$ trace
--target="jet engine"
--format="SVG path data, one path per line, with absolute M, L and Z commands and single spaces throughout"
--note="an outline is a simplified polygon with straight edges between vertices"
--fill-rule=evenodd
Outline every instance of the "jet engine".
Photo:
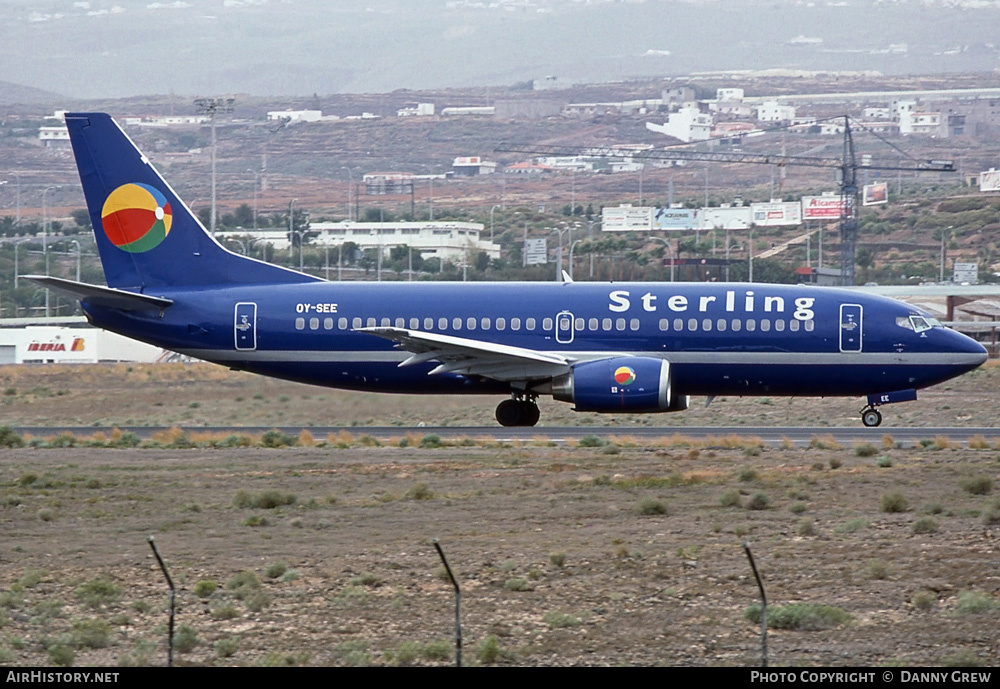
M 553 378 L 551 385 L 554 399 L 575 404 L 574 410 L 608 413 L 615 412 L 663 412 L 680 411 L 688 407 L 688 396 L 673 396 L 671 388 L 670 364 L 667 360 L 649 357 L 612 357 L 612 358 L 576 363 L 568 373 Z

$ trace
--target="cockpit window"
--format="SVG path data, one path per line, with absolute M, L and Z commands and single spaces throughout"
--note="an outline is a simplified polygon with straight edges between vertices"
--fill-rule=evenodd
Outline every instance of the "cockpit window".
M 918 333 L 925 331 L 933 327 L 938 327 L 942 325 L 936 318 L 915 315 L 909 316 L 897 316 L 895 322 L 897 326 L 914 331 Z

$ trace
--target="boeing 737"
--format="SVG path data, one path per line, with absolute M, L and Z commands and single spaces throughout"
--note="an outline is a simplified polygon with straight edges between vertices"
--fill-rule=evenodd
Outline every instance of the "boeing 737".
M 65 115 L 107 285 L 99 286 L 53 277 L 31 276 L 37 282 L 77 298 L 91 324 L 154 345 L 240 370 L 334 388 L 429 395 L 490 393 L 504 396 L 495 413 L 503 426 L 532 426 L 540 419 L 536 399 L 543 394 L 590 412 L 675 412 L 687 408 L 690 396 L 864 396 L 863 422 L 867 427 L 881 424 L 880 405 L 916 399 L 916 390 L 956 377 L 983 364 L 988 354 L 978 342 L 943 326 L 918 308 L 887 298 L 816 286 L 701 283 L 448 283 L 332 282 L 230 252 L 215 240 L 112 118 L 100 112 Z

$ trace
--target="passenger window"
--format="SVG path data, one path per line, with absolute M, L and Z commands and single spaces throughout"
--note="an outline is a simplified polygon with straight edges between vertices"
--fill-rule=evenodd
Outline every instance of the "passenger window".
M 511 329 L 515 331 L 520 330 L 521 322 L 520 318 L 515 317 L 511 319 Z
M 444 317 L 440 317 L 438 321 L 438 330 L 448 330 L 448 319 Z
M 329 317 L 324 319 L 323 326 L 325 330 L 332 330 L 334 326 L 334 320 Z
M 457 331 L 457 330 L 461 330 L 462 324 L 462 319 L 458 317 L 454 317 L 452 323 L 452 328 Z
M 527 318 L 525 322 L 525 329 L 531 331 L 535 329 L 536 325 L 536 320 L 533 318 Z
M 638 318 L 634 318 L 630 320 L 630 330 L 634 331 L 638 331 L 640 326 L 640 322 Z
M 413 330 L 419 329 L 420 325 L 420 321 L 419 318 L 411 317 L 409 323 L 409 328 Z
M 612 318 L 604 318 L 602 321 L 602 329 L 605 331 L 611 331 L 612 327 Z
M 599 322 L 597 318 L 590 318 L 588 322 L 588 329 L 593 332 L 599 330 Z
M 491 323 L 491 319 L 486 317 L 485 317 L 481 319 L 481 328 L 484 330 L 489 330 L 490 328 Z
M 544 318 L 542 324 L 542 331 L 548 331 L 552 330 L 553 326 L 553 318 Z
M 727 321 L 723 318 L 719 318 L 717 321 L 717 330 L 722 332 L 726 331 L 727 327 Z
M 583 331 L 585 326 L 584 318 L 576 318 L 575 320 L 574 327 L 576 331 Z
M 500 317 L 496 319 L 496 328 L 499 332 L 505 330 L 506 325 L 506 321 L 504 317 Z
M 389 327 L 391 323 L 390 318 L 386 317 L 382 317 L 381 320 L 381 326 L 384 327 Z
M 760 330 L 763 332 L 768 332 L 770 329 L 770 319 L 762 319 L 760 323 Z
M 357 329 L 361 328 L 363 323 L 361 318 L 359 317 L 355 317 L 352 321 L 352 328 Z
M 704 318 L 702 324 L 702 329 L 707 332 L 711 332 L 712 328 L 712 320 L 709 318 Z
M 400 328 L 404 328 L 405 326 L 405 319 L 401 317 L 397 317 L 395 320 L 395 327 Z
M 756 324 L 755 320 L 751 318 L 752 319 L 747 319 L 746 324 L 746 329 L 748 332 L 752 332 L 756 330 Z
M 428 331 L 433 329 L 434 325 L 434 320 L 430 317 L 424 317 L 424 329 Z
M 295 319 L 295 328 L 298 330 L 303 330 L 305 327 L 305 319 L 300 317 Z
M 626 328 L 626 320 L 623 318 L 618 318 L 615 322 L 615 326 L 617 331 L 624 331 Z
M 684 330 L 684 324 L 683 319 L 679 318 L 675 318 L 673 326 L 673 329 L 679 332 Z
M 659 327 L 660 331 L 667 331 L 669 328 L 669 320 L 665 318 L 661 318 L 659 321 Z
M 794 319 L 789 322 L 789 330 L 792 332 L 798 332 L 800 328 L 800 322 Z
M 376 320 L 374 317 L 371 317 L 367 318 L 367 327 L 375 327 L 377 323 L 376 324 Z
M 318 330 L 320 326 L 319 318 L 314 317 L 309 319 L 309 326 L 311 330 Z
M 775 320 L 774 327 L 777 332 L 782 332 L 785 328 L 785 322 L 782 320 Z
M 466 323 L 468 329 L 471 330 L 475 330 L 476 328 L 476 319 L 473 317 L 468 317 Z
M 697 319 L 691 317 L 688 321 L 688 330 L 694 332 L 692 331 L 697 331 L 698 325 Z
M 342 317 L 338 319 L 338 328 L 341 330 L 346 330 L 348 327 L 348 318 Z
M 742 321 L 739 319 L 732 319 L 731 324 L 731 330 L 734 332 L 740 332 L 742 325 Z
M 814 321 L 812 320 L 808 320 L 804 322 L 804 327 L 807 332 L 812 332 L 814 329 Z

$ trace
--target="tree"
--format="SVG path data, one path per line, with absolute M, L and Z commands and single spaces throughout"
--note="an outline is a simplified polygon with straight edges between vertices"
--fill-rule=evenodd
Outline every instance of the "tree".
M 475 255 L 474 264 L 475 269 L 479 272 L 485 272 L 489 266 L 490 261 L 489 256 L 486 251 L 480 251 Z
M 71 216 L 77 226 L 83 230 L 91 230 L 92 228 L 89 212 L 87 209 L 76 209 L 71 212 Z
M 254 215 L 253 209 L 249 204 L 243 203 L 238 206 L 233 214 L 236 225 L 242 227 L 253 227 Z

